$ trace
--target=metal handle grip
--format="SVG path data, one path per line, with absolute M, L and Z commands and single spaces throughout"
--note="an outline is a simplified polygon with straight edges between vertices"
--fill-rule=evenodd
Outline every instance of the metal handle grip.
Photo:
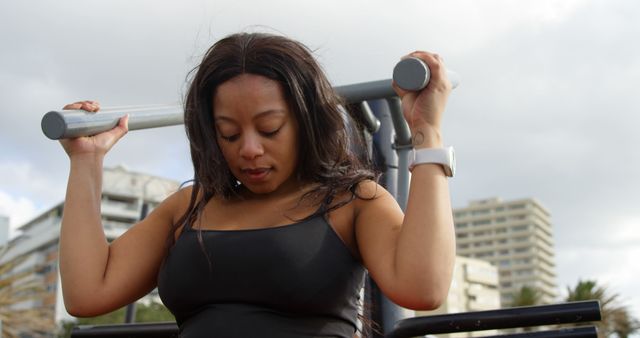
M 410 57 L 399 61 L 394 68 L 393 73 L 393 79 L 400 88 L 410 91 L 417 91 L 422 89 L 427 86 L 431 76 L 430 67 L 418 58 Z M 459 85 L 459 77 L 456 73 L 446 69 L 447 76 L 454 89 Z

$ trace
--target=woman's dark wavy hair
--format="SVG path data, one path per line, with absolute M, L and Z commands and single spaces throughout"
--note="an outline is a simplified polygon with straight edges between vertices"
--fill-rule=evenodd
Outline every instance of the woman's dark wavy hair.
M 169 239 L 169 248 L 173 245 L 176 231 L 182 225 L 192 226 L 208 201 L 215 195 L 228 199 L 237 195 L 240 186 L 228 167 L 217 142 L 213 116 L 213 98 L 218 86 L 242 73 L 260 75 L 280 83 L 287 100 L 298 123 L 298 163 L 295 173 L 300 182 L 317 183 L 315 188 L 302 198 L 312 197 L 322 201 L 319 209 L 313 216 L 333 210 L 356 198 L 356 185 L 363 180 L 378 178 L 368 162 L 360 160 L 350 146 L 350 136 L 345 123 L 345 112 L 341 109 L 342 101 L 334 91 L 321 68 L 308 48 L 299 42 L 280 36 L 261 33 L 239 33 L 227 37 L 215 43 L 206 53 L 193 78 L 185 100 L 185 123 L 194 169 L 193 187 L 188 209 L 174 226 Z M 351 191 L 351 199 L 332 205 L 335 195 Z

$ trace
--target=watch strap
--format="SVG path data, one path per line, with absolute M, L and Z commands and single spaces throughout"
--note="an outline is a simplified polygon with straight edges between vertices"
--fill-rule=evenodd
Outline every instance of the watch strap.
M 413 159 L 408 169 L 412 171 L 415 166 L 422 164 L 430 164 L 428 163 L 440 164 L 444 169 L 446 176 L 451 177 L 453 176 L 455 168 L 455 157 L 453 147 L 440 148 L 433 148 L 413 149 Z

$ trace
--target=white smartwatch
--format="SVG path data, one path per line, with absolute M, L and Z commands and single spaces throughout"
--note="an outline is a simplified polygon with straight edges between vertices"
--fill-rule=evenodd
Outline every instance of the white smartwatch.
M 426 148 L 413 150 L 413 160 L 410 165 L 408 170 L 412 171 L 415 166 L 428 163 L 433 163 L 442 165 L 446 176 L 449 177 L 453 177 L 455 173 L 455 153 L 452 146 L 444 148 Z

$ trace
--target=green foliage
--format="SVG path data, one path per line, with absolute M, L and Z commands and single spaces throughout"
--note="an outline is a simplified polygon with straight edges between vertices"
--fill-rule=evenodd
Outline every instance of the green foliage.
M 68 338 L 74 326 L 79 325 L 96 325 L 117 324 L 121 324 L 125 322 L 126 306 L 110 313 L 95 317 L 83 318 L 78 318 L 77 322 L 67 321 L 63 321 L 60 325 L 60 333 L 56 336 L 59 338 Z M 174 317 L 164 305 L 156 302 L 152 302 L 148 305 L 141 303 L 136 303 L 136 310 L 135 323 L 164 322 L 175 321 Z
M 610 294 L 606 287 L 597 285 L 596 281 L 591 280 L 581 281 L 573 288 L 567 287 L 568 295 L 566 301 L 573 301 L 598 300 L 600 303 L 602 317 L 601 321 L 595 324 L 598 328 L 598 333 L 599 337 L 614 337 L 625 338 L 630 336 L 631 334 L 639 332 L 640 328 L 640 324 L 637 319 L 633 318 L 626 307 L 618 303 L 619 294 Z
M 175 321 L 174 317 L 168 309 L 163 305 L 159 303 L 153 302 L 148 305 L 144 306 L 139 304 L 136 313 L 136 322 L 160 322 Z
M 513 295 L 513 299 L 512 306 L 528 306 L 539 305 L 541 298 L 541 294 L 536 288 L 525 285 L 521 287 L 519 291 Z
M 636 333 L 640 330 L 640 322 L 636 319 L 631 317 L 629 313 L 626 308 L 620 308 L 612 313 L 612 331 L 620 338 L 628 338 L 631 334 Z

